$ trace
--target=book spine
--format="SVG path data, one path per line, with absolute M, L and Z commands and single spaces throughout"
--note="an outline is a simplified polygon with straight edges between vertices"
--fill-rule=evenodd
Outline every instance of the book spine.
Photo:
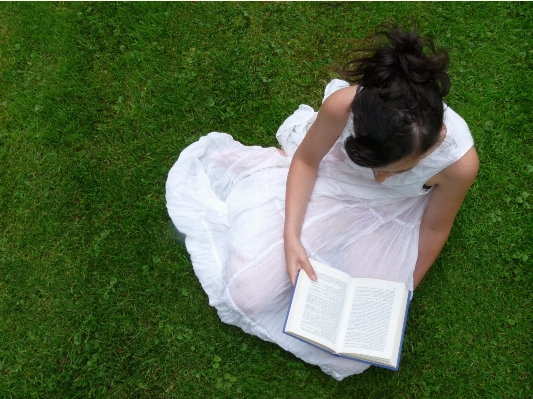
M 397 368 L 395 367 L 369 361 L 357 358 L 345 356 L 337 353 L 332 352 L 326 349 L 315 344 L 285 331 L 284 333 L 300 341 L 312 346 L 333 356 L 342 358 L 357 362 L 363 363 L 395 371 L 398 371 L 399 363 Z

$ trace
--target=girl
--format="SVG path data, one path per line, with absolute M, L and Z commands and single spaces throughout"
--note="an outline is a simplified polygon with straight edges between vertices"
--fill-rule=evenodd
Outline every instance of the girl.
M 478 159 L 468 127 L 461 117 L 441 102 L 451 86 L 446 71 L 449 56 L 444 52 L 436 52 L 430 43 L 416 34 L 391 27 L 377 32 L 371 47 L 359 50 L 359 56 L 345 65 L 344 76 L 356 85 L 336 79 L 327 86 L 323 103 L 318 113 L 304 104 L 278 128 L 277 137 L 283 150 L 244 146 L 223 133 L 211 133 L 185 149 L 169 173 L 167 184 L 167 208 L 176 227 L 184 234 L 195 272 L 223 322 L 239 326 L 245 331 L 277 344 L 339 380 L 368 368 L 367 364 L 332 356 L 282 333 L 292 288 L 299 268 L 316 280 L 309 257 L 342 270 L 355 277 L 370 277 L 402 282 L 412 291 L 418 285 L 442 249 L 460 206 L 478 171 Z

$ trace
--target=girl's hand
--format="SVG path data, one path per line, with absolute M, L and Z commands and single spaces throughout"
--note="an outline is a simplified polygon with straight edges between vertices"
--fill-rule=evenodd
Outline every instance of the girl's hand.
M 316 281 L 317 277 L 312 267 L 306 252 L 299 239 L 289 239 L 285 238 L 284 247 L 285 245 L 285 252 L 287 273 L 289 276 L 292 286 L 294 286 L 298 272 L 301 268 L 305 271 L 311 280 Z

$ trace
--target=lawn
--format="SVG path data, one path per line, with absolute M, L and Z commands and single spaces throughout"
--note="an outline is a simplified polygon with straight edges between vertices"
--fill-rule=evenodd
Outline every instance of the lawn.
M 528 398 L 533 396 L 532 344 L 533 174 L 533 37 L 533 4 L 525 2 L 497 3 L 191 3 L 35 3 L 0 3 L 0 398 Z M 277 127 L 302 103 L 318 108 L 324 87 L 347 58 L 351 47 L 379 24 L 393 19 L 402 23 L 411 18 L 419 22 L 421 32 L 450 51 L 452 89 L 445 101 L 468 122 L 481 160 L 480 173 L 459 214 L 447 245 L 419 288 L 410 309 L 400 372 L 374 368 L 339 382 L 277 347 L 220 322 L 194 275 L 187 251 L 166 212 L 164 187 L 167 174 L 182 149 L 210 131 L 227 132 L 246 145 L 274 146 Z

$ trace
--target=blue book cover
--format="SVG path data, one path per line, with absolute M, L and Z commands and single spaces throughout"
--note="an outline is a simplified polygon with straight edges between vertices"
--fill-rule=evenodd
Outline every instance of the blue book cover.
M 397 357 L 397 361 L 395 365 L 390 365 L 376 362 L 369 359 L 361 358 L 353 355 L 347 356 L 342 354 L 336 353 L 330 349 L 309 341 L 302 337 L 288 331 L 287 330 L 287 324 L 289 320 L 289 316 L 293 307 L 294 298 L 300 277 L 301 269 L 297 276 L 297 277 L 288 309 L 284 326 L 283 331 L 286 334 L 301 341 L 313 346 L 334 356 L 345 358 L 350 360 L 357 361 L 392 370 L 396 371 L 399 369 L 401 354 L 405 332 L 406 325 L 409 306 L 412 296 L 412 292 L 407 290 L 407 298 L 403 315 L 403 321 L 401 329 L 401 337 Z

